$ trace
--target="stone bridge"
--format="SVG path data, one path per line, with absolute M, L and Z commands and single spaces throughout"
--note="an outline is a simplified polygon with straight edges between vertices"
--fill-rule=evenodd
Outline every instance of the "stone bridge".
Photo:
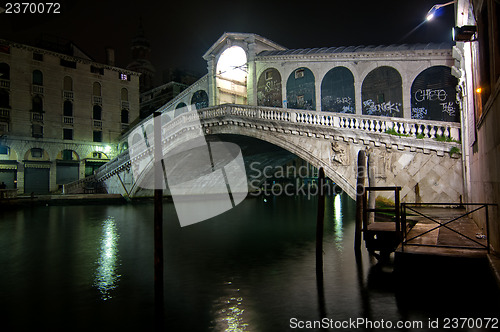
M 196 123 L 200 124 L 206 136 L 229 134 L 255 138 L 283 148 L 318 168 L 323 167 L 327 176 L 351 197 L 355 197 L 357 154 L 362 149 L 366 151 L 371 161 L 369 172 L 374 176 L 377 186 L 390 186 L 397 185 L 402 187 L 401 197 L 403 201 L 442 202 L 458 201 L 463 192 L 461 148 L 460 141 L 460 123 L 420 120 L 388 117 L 286 109 L 271 107 L 224 104 L 217 106 L 185 112 L 171 120 L 168 116 L 162 117 L 162 141 L 163 153 L 170 151 L 182 142 L 190 139 L 197 128 Z M 132 164 L 139 163 L 152 152 L 147 151 L 130 159 L 129 152 L 125 152 L 98 170 L 96 178 L 105 184 L 108 191 L 130 197 L 152 195 L 152 191 L 142 189 L 135 183 L 131 168 Z M 141 131 L 131 131 L 132 142 L 139 144 L 145 138 L 141 133 L 153 132 L 153 118 L 149 117 L 140 124 Z

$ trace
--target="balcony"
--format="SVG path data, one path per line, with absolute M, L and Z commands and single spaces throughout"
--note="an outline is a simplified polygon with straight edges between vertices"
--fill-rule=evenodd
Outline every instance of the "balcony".
M 69 91 L 63 90 L 63 99 L 69 100 L 73 101 L 74 99 L 74 95 L 73 91 Z
M 9 89 L 10 87 L 10 80 L 2 79 L 0 79 L 0 88 L 2 88 Z
M 93 120 L 93 127 L 96 128 L 102 129 L 102 120 Z
M 129 101 L 123 101 L 122 99 L 121 104 L 121 108 L 124 109 L 128 109 L 130 108 Z
M 44 93 L 44 87 L 39 85 L 32 85 L 32 93 L 34 94 L 38 94 L 43 95 Z
M 100 96 L 92 96 L 92 100 L 93 104 L 102 105 L 102 97 Z
M 43 123 L 43 113 L 35 112 L 31 112 L 31 121 L 34 122 L 39 122 Z
M 71 116 L 63 116 L 63 124 L 68 125 L 73 125 L 74 121 L 74 118 Z
M 121 125 L 121 130 L 123 131 L 127 131 L 129 128 L 129 124 L 123 123 Z

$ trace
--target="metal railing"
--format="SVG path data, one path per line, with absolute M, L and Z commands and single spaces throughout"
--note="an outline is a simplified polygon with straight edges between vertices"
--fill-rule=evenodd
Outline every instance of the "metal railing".
M 401 225 L 403 233 L 402 246 L 402 251 L 404 251 L 405 246 L 412 246 L 431 247 L 442 248 L 487 250 L 490 254 L 489 217 L 488 206 L 495 205 L 496 204 L 478 203 L 401 203 L 402 215 Z M 457 230 L 450 227 L 449 225 L 454 222 L 470 215 L 475 212 L 477 212 L 483 208 L 485 212 L 486 228 L 486 244 L 481 243 Z M 457 234 L 477 245 L 475 246 L 443 245 L 438 244 L 410 243 L 412 241 L 440 228 L 444 228 Z M 476 207 L 471 210 L 444 222 L 435 219 L 436 218 L 417 210 L 416 207 L 425 207 L 430 207 L 434 206 L 439 207 L 449 207 L 454 206 L 461 207 L 463 206 Z M 407 215 L 408 211 L 414 213 L 423 218 L 431 221 L 438 225 L 417 235 L 409 237 L 409 231 L 407 227 Z
M 400 196 L 401 186 L 388 186 L 386 187 L 364 187 L 363 200 L 363 231 L 366 231 L 368 228 L 368 213 L 370 212 L 374 213 L 379 212 L 385 213 L 389 212 L 393 212 L 394 214 L 395 229 L 397 234 L 400 235 L 401 231 L 400 210 L 401 212 L 400 203 Z M 369 192 L 374 192 L 377 191 L 394 191 L 394 200 L 395 204 L 394 207 L 382 208 L 375 208 L 368 207 L 368 201 L 367 197 Z

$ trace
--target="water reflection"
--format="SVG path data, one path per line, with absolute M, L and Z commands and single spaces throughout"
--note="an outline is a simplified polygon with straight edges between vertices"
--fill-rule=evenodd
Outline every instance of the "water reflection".
M 229 332 L 238 332 L 247 331 L 248 324 L 244 322 L 243 317 L 245 310 L 243 307 L 243 298 L 240 293 L 240 289 L 233 288 L 232 286 L 232 282 L 226 282 L 225 285 L 232 287 L 230 293 L 234 296 L 224 296 L 220 298 L 214 303 L 215 319 L 215 330 Z
M 108 218 L 103 223 L 103 230 L 100 242 L 101 243 L 99 255 L 97 262 L 98 267 L 95 274 L 94 285 L 100 291 L 102 300 L 107 300 L 112 298 L 111 291 L 116 288 L 117 288 L 120 276 L 117 272 L 118 265 L 118 245 L 119 235 L 117 232 L 115 218 Z
M 343 248 L 343 222 L 342 209 L 341 194 L 340 196 L 339 194 L 335 196 L 334 201 L 334 220 L 335 224 L 334 228 L 335 240 L 336 246 L 338 250 L 342 250 Z

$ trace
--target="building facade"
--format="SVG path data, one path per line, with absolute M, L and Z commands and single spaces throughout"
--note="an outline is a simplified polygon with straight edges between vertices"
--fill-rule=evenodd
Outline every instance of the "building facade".
M 4 182 L 8 189 L 17 189 L 19 193 L 46 193 L 58 190 L 62 185 L 82 178 L 116 155 L 116 142 L 132 121 L 139 116 L 139 73 L 95 62 L 73 44 L 66 45 L 67 53 L 56 52 L 4 40 L 0 40 L 0 182 Z
M 475 202 L 495 204 L 489 207 L 489 222 L 490 238 L 496 251 L 500 251 L 500 217 L 497 204 L 500 204 L 500 132 L 498 128 L 500 121 L 500 25 L 500 2 L 493 0 L 458 0 L 456 6 L 456 26 L 460 28 L 466 28 L 478 31 L 469 38 L 458 40 L 454 52 L 454 56 L 457 61 L 455 69 L 456 75 L 459 79 L 460 102 L 462 107 L 462 122 L 464 137 L 462 146 L 463 150 L 465 189 L 467 202 Z M 486 217 L 484 213 L 474 213 L 473 216 L 482 228 L 486 230 Z

